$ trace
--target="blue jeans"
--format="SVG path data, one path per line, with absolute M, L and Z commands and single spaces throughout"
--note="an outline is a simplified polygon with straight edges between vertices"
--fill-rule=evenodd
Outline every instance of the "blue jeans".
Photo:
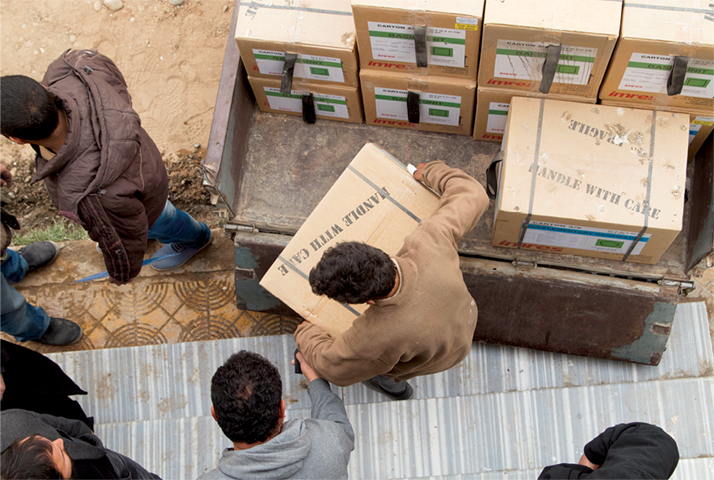
M 206 243 L 210 237 L 211 233 L 209 227 L 205 224 L 198 222 L 186 213 L 174 207 L 171 202 L 167 200 L 165 207 L 161 215 L 148 230 L 148 239 L 155 239 L 164 244 L 176 243 L 189 247 L 199 247 Z
M 0 296 L 1 317 L 0 322 L 0 330 L 13 336 L 19 341 L 37 340 L 45 333 L 49 325 L 50 319 L 43 309 L 29 304 L 24 297 L 12 287 L 10 283 L 17 283 L 24 277 L 28 269 L 27 262 L 16 252 L 8 249 L 6 258 L 1 267 L 2 274 Z

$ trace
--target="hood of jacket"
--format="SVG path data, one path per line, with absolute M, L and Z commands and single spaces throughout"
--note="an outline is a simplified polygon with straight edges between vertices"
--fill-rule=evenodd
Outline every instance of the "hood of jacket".
M 140 154 L 140 118 L 133 109 L 120 72 L 115 66 L 99 62 L 100 57 L 95 51 L 78 50 L 66 53 L 52 63 L 48 69 L 41 83 L 58 98 L 58 105 L 66 115 L 68 128 L 64 144 L 49 161 L 38 155 L 36 159 L 36 171 L 31 181 L 45 180 L 50 195 L 60 211 L 76 214 L 79 201 L 89 194 L 98 193 L 125 173 Z
M 225 475 L 231 478 L 247 478 L 263 480 L 284 479 L 294 476 L 302 467 L 305 459 L 310 452 L 312 445 L 304 420 L 292 419 L 285 422 L 281 433 L 269 441 L 265 443 L 246 450 L 225 449 L 219 461 L 218 469 Z

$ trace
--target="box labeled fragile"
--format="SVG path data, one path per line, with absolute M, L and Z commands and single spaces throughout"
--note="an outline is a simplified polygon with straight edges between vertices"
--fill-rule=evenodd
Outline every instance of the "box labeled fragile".
M 360 241 L 381 249 L 391 256 L 395 255 L 401 247 L 405 238 L 415 229 L 421 220 L 426 218 L 437 208 L 439 199 L 435 193 L 414 179 L 403 164 L 386 152 L 373 144 L 366 144 L 333 185 L 261 280 L 260 284 L 304 318 L 320 326 L 335 336 L 349 329 L 353 321 L 369 306 L 342 304 L 326 297 L 313 294 L 308 280 L 310 271 L 320 260 L 324 251 L 340 242 Z
M 503 146 L 503 163 L 497 201 L 492 245 L 501 247 L 537 249 L 550 252 L 652 264 L 656 263 L 681 230 L 686 179 L 689 116 L 675 113 L 621 108 L 542 99 L 514 97 L 511 101 Z
M 297 54 L 293 72 L 293 85 L 300 86 L 302 82 L 358 87 L 358 63 L 355 41 L 354 24 L 349 0 L 297 0 L 286 3 L 263 0 L 240 3 L 236 27 L 235 40 L 249 76 L 265 78 L 278 78 L 282 77 L 287 53 Z

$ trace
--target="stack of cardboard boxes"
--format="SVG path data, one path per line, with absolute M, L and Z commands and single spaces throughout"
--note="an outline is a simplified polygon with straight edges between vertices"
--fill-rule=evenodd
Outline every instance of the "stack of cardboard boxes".
M 624 5 L 621 36 L 599 95 L 603 105 L 640 108 L 690 114 L 689 158 L 692 158 L 714 127 L 714 23 L 710 0 L 626 0 Z
M 448 2 L 440 0 L 351 0 L 361 64 L 360 76 L 365 114 L 367 124 L 436 132 L 470 135 L 472 131 L 478 57 L 484 0 L 455 0 Z
M 594 104 L 597 99 L 597 94 L 618 37 L 622 3 L 617 1 L 579 0 L 486 0 L 474 134 L 475 140 L 502 141 L 510 101 L 513 96 L 548 98 Z
M 264 0 L 241 4 L 236 29 L 236 41 L 259 107 L 262 111 L 305 116 L 313 112 L 304 110 L 303 105 L 313 110 L 314 117 L 353 123 L 361 123 L 363 116 L 359 89 L 358 64 L 350 0 L 296 0 L 286 4 Z

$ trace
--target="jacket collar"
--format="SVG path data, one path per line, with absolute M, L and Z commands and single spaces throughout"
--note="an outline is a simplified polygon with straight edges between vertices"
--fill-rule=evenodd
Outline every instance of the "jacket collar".
M 38 153 L 36 160 L 36 171 L 32 177 L 31 183 L 39 181 L 60 171 L 76 158 L 76 154 L 79 146 L 81 128 L 79 115 L 76 107 L 76 103 L 72 98 L 54 90 L 50 87 L 48 90 L 56 96 L 60 102 L 59 108 L 63 110 L 66 116 L 67 122 L 67 131 L 64 144 L 56 153 L 54 157 L 50 160 L 46 160 Z M 38 152 L 38 148 L 34 148 Z
M 401 282 L 398 294 L 388 298 L 375 301 L 374 307 L 386 308 L 394 306 L 397 307 L 405 304 L 409 301 L 415 290 L 415 286 L 418 282 L 418 271 L 415 264 L 410 260 L 398 257 L 391 258 L 397 263 L 399 271 L 401 275 Z

